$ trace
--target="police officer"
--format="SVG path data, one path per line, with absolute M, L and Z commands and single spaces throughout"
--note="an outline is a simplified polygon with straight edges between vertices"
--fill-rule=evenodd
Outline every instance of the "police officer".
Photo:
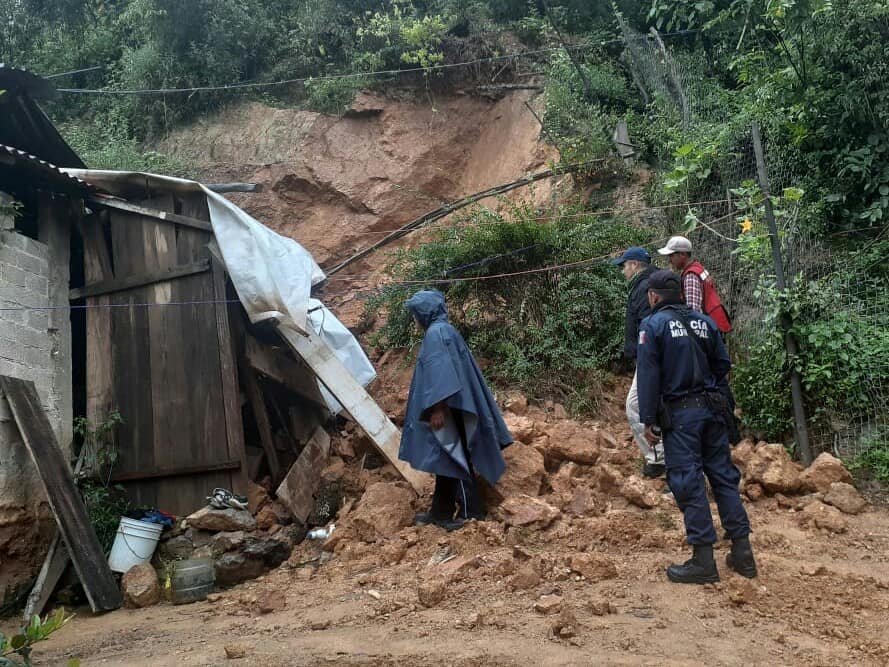
M 637 363 L 640 415 L 649 443 L 658 442 L 657 427 L 662 430 L 668 484 L 684 517 L 688 543 L 693 546 L 693 557 L 682 565 L 674 564 L 667 568 L 667 576 L 673 582 L 702 584 L 718 581 L 719 577 L 712 546 L 717 542 L 704 477 L 708 479 L 718 507 L 722 526 L 732 541 L 731 551 L 725 559 L 729 567 L 745 577 L 756 577 L 757 571 L 749 539 L 750 525 L 739 494 L 740 473 L 732 463 L 718 384 L 730 369 L 729 356 L 714 321 L 706 315 L 689 310 L 682 297 L 679 278 L 670 271 L 657 271 L 649 277 L 648 299 L 653 313 L 641 323 L 637 351 Z

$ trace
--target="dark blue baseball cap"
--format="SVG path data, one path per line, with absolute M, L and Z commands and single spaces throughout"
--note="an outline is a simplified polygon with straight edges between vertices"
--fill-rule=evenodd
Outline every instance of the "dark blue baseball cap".
M 619 257 L 611 260 L 611 264 L 616 265 L 621 265 L 628 260 L 634 260 L 650 264 L 651 262 L 651 256 L 643 247 L 634 246 L 625 250 L 623 254 Z

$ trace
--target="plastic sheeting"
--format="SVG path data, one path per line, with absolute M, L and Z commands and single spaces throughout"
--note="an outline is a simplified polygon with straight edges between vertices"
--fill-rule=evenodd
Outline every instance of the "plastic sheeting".
M 361 385 L 366 387 L 376 376 L 375 370 L 354 336 L 321 302 L 311 297 L 311 287 L 324 280 L 325 275 L 308 251 L 295 241 L 275 233 L 219 194 L 194 181 L 150 174 L 94 170 L 66 169 L 63 171 L 117 196 L 136 201 L 150 198 L 160 190 L 185 193 L 201 191 L 206 195 L 213 231 L 228 272 L 240 300 L 253 323 L 273 318 L 287 322 L 302 332 L 311 326 Z M 342 408 L 333 396 L 319 383 L 322 394 L 332 413 L 338 414 Z

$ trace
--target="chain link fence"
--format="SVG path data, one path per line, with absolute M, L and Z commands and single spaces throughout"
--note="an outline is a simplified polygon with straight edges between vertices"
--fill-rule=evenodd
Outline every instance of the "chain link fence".
M 795 188 L 800 178 L 780 155 L 769 159 L 769 137 L 765 137 L 765 156 L 778 226 L 791 309 L 796 327 L 807 337 L 799 342 L 806 359 L 798 364 L 802 373 L 810 443 L 815 454 L 826 450 L 847 459 L 863 454 L 872 446 L 889 442 L 889 294 L 865 267 L 850 267 L 851 253 L 806 231 L 800 224 L 800 198 L 806 195 Z M 773 354 L 774 376 L 754 379 L 766 389 L 756 400 L 790 402 L 789 361 L 785 359 L 776 305 L 775 274 L 763 212 L 750 130 L 737 134 L 731 155 L 707 155 L 696 165 L 697 149 L 685 147 L 673 158 L 688 169 L 673 180 L 698 179 L 693 197 L 681 184 L 674 189 L 674 199 L 688 206 L 664 210 L 652 237 L 681 232 L 692 240 L 695 255 L 715 277 L 718 290 L 732 316 L 734 330 L 729 339 L 732 356 L 739 367 L 757 361 L 756 357 Z M 709 108 L 701 93 L 703 63 L 689 62 L 687 53 L 671 53 L 657 34 L 639 34 L 620 21 L 626 46 L 622 59 L 645 101 L 673 107 L 685 128 L 696 121 L 718 123 L 720 109 Z

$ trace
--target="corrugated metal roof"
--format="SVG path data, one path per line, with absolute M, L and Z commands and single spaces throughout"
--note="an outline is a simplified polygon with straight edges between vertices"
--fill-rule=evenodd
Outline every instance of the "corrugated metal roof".
M 26 152 L 11 146 L 0 144 L 0 190 L 7 191 L 13 194 L 36 189 L 69 194 L 82 194 L 95 192 L 95 188 L 87 182 L 67 174 L 54 165 Z
M 46 80 L 23 69 L 0 63 L 0 90 L 13 91 L 21 90 L 27 92 L 32 98 L 51 98 L 57 95 L 55 87 Z

